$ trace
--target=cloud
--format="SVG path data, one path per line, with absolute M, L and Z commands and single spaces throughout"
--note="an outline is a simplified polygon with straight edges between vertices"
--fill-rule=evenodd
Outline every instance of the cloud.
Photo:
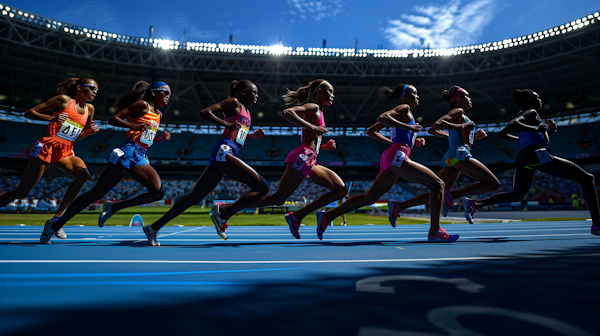
M 319 1 L 315 0 L 287 0 L 288 5 L 292 8 L 287 13 L 301 20 L 306 20 L 307 18 L 312 21 L 320 21 L 328 18 L 332 18 L 342 13 L 344 4 L 342 0 L 329 0 L 331 1 L 323 0 Z
M 417 6 L 413 8 L 416 15 L 402 14 L 401 19 L 393 20 L 388 20 L 388 26 L 383 31 L 386 38 L 397 48 L 418 48 L 422 47 L 443 48 L 473 44 L 481 34 L 484 27 L 491 22 L 494 13 L 497 7 L 493 0 L 476 0 L 462 6 L 459 0 L 447 5 L 437 5 Z

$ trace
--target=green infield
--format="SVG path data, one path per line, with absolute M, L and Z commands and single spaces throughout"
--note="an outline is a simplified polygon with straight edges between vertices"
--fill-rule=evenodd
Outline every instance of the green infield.
M 170 207 L 133 207 L 121 211 L 110 218 L 104 225 L 128 225 L 133 215 L 140 214 L 146 224 L 154 222 L 170 209 Z M 282 213 L 272 214 L 237 214 L 228 221 L 229 225 L 240 225 L 244 226 L 257 225 L 267 226 L 280 225 L 287 225 Z M 206 207 L 195 206 L 190 208 L 166 225 L 203 226 L 209 226 L 214 225 L 208 216 L 210 208 Z M 16 225 L 20 224 L 31 225 L 42 225 L 53 215 L 45 214 L 18 214 L 2 213 L 0 217 L 0 225 Z M 346 214 L 348 225 L 355 225 L 374 224 L 389 225 L 388 216 L 377 216 L 361 213 Z M 90 226 L 97 225 L 100 210 L 89 210 L 79 214 L 69 221 L 66 225 L 83 225 Z M 424 219 L 400 217 L 396 223 L 400 225 L 411 224 L 419 224 L 430 223 Z M 316 216 L 312 214 L 303 219 L 303 225 L 316 225 Z M 334 225 L 342 225 L 342 218 L 334 219 Z M 442 221 L 441 224 L 449 224 L 449 221 Z

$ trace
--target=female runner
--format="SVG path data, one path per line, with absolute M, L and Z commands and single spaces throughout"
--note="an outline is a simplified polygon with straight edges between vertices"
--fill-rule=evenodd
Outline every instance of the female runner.
M 476 200 L 465 198 L 465 218 L 470 219 L 480 208 L 494 204 L 521 201 L 530 189 L 533 182 L 536 170 L 562 178 L 577 181 L 581 186 L 584 199 L 588 205 L 592 219 L 591 234 L 600 235 L 600 209 L 594 176 L 588 173 L 575 163 L 552 154 L 548 148 L 549 136 L 556 131 L 558 125 L 551 119 L 547 119 L 542 123 L 538 112 L 542 107 L 542 101 L 536 92 L 526 89 L 512 91 L 511 95 L 515 100 L 515 102 L 522 110 L 512 117 L 511 121 L 497 136 L 503 139 L 512 140 L 519 140 L 521 150 L 516 159 L 516 168 L 513 181 L 513 191 L 506 193 L 500 193 L 484 199 Z M 516 131 L 518 135 L 509 134 Z
M 251 167 L 236 156 L 244 145 L 246 138 L 259 139 L 264 136 L 263 130 L 259 129 L 251 134 L 247 133 L 251 125 L 251 116 L 248 109 L 250 105 L 256 104 L 258 96 L 258 90 L 255 84 L 248 80 L 233 80 L 228 89 L 229 98 L 200 111 L 199 116 L 206 121 L 216 124 L 225 128 L 221 139 L 214 146 L 210 155 L 209 165 L 203 172 L 191 193 L 178 201 L 169 211 L 153 224 L 144 226 L 143 230 L 147 237 L 150 245 L 155 246 L 161 245 L 156 240 L 158 231 L 167 223 L 191 206 L 199 203 L 215 188 L 225 174 L 249 186 L 252 189 L 243 195 L 229 207 L 225 209 L 216 208 L 216 212 L 211 212 L 210 216 L 220 237 L 226 241 L 227 237 L 225 232 L 228 225 L 227 220 L 237 212 L 261 199 L 268 191 L 268 186 L 263 178 Z M 216 114 L 223 113 L 225 118 L 220 120 Z
M 300 240 L 299 229 L 303 218 L 317 209 L 342 198 L 348 193 L 343 181 L 335 172 L 323 166 L 316 164 L 319 151 L 336 149 L 335 140 L 330 140 L 321 146 L 322 136 L 328 131 L 325 127 L 323 108 L 332 104 L 334 99 L 334 87 L 324 79 L 317 79 L 294 91 L 289 92 L 282 97 L 286 105 L 295 104 L 304 104 L 301 106 L 297 106 L 286 109 L 280 114 L 292 124 L 303 128 L 301 138 L 302 144 L 291 152 L 285 160 L 286 169 L 281 179 L 278 190 L 273 194 L 265 197 L 251 206 L 259 207 L 273 205 L 282 205 L 293 193 L 306 177 L 316 184 L 327 188 L 331 191 L 326 193 L 296 212 L 291 212 L 284 215 L 293 236 Z M 315 103 L 306 103 L 312 94 Z
M 481 129 L 475 132 L 475 125 L 465 114 L 472 106 L 471 98 L 466 90 L 458 86 L 453 86 L 449 90 L 442 91 L 442 99 L 450 105 L 451 109 L 448 113 L 436 121 L 429 130 L 430 134 L 449 140 L 449 149 L 442 158 L 441 169 L 438 175 L 445 183 L 445 191 L 442 215 L 446 217 L 449 209 L 452 205 L 454 199 L 470 195 L 484 194 L 495 191 L 499 188 L 500 182 L 490 170 L 478 160 L 471 155 L 470 151 L 474 141 L 485 138 L 487 134 Z M 388 208 L 391 223 L 395 223 L 396 218 L 400 215 L 403 210 L 417 205 L 426 204 L 430 193 L 423 193 L 403 202 L 388 201 Z M 462 189 L 450 191 L 462 172 L 479 181 Z
M 67 222 L 91 203 L 101 198 L 121 180 L 127 172 L 149 191 L 127 201 L 116 203 L 106 202 L 98 223 L 101 228 L 105 221 L 118 211 L 128 207 L 149 203 L 162 199 L 164 195 L 159 175 L 150 164 L 145 151 L 155 142 L 170 141 L 170 132 L 163 132 L 160 137 L 156 137 L 162 113 L 156 108 L 166 106 L 169 102 L 171 92 L 169 87 L 166 83 L 159 81 L 151 85 L 144 81 L 139 81 L 134 85 L 133 89 L 115 101 L 114 106 L 118 112 L 107 121 L 112 125 L 128 128 L 127 139 L 120 145 L 112 151 L 107 160 L 107 165 L 99 177 L 94 187 L 89 191 L 79 196 L 58 221 L 47 221 L 40 239 L 40 243 L 49 243 L 52 233 L 57 231 Z M 130 122 L 126 121 L 129 117 Z
M 25 114 L 29 119 L 50 121 L 47 135 L 39 140 L 31 147 L 24 151 L 31 159 L 17 188 L 0 194 L 0 207 L 5 205 L 14 199 L 26 197 L 39 181 L 44 172 L 50 165 L 54 165 L 74 178 L 67 190 L 59 207 L 52 220 L 57 220 L 79 193 L 90 176 L 87 166 L 82 159 L 74 155 L 74 141 L 83 139 L 91 134 L 99 131 L 99 127 L 93 123 L 94 107 L 86 102 L 93 101 L 98 92 L 98 85 L 95 80 L 85 77 L 79 78 L 70 78 L 58 84 L 56 88 L 56 96 L 45 102 L 28 110 Z M 56 236 L 63 239 L 67 237 L 63 230 L 56 231 Z M 43 113 L 51 109 L 61 109 L 51 114 Z
M 329 222 L 341 215 L 357 209 L 364 206 L 373 204 L 395 184 L 399 176 L 409 181 L 422 184 L 430 189 L 429 201 L 431 214 L 431 223 L 428 238 L 429 242 L 453 242 L 458 239 L 459 235 L 450 235 L 439 226 L 439 221 L 445 185 L 443 181 L 425 166 L 413 161 L 409 158 L 413 145 L 420 147 L 424 145 L 424 139 L 415 137 L 422 127 L 414 122 L 414 118 L 411 110 L 419 104 L 419 98 L 416 87 L 409 85 L 400 84 L 393 90 L 387 87 L 382 87 L 379 92 L 384 96 L 399 103 L 395 108 L 381 114 L 376 123 L 369 128 L 366 133 L 373 138 L 391 146 L 382 153 L 379 173 L 370 189 L 366 194 L 351 197 L 340 206 L 327 212 L 321 211 L 317 212 L 317 233 L 320 239 L 327 228 Z M 384 137 L 379 131 L 385 127 L 391 127 L 391 138 Z

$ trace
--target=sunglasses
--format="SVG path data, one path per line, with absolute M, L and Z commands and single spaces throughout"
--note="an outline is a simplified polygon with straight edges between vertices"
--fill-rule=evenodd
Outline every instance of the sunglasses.
M 158 88 L 160 89 L 155 89 L 150 91 L 161 91 L 165 93 L 169 93 L 167 94 L 171 95 L 171 91 L 168 89 L 162 89 Z
M 92 84 L 80 84 L 83 86 L 89 87 L 91 91 L 97 91 L 99 90 L 98 87 L 97 87 Z

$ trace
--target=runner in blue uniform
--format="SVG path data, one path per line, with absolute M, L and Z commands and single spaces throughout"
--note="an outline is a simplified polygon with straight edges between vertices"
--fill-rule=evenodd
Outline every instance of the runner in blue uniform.
M 600 209 L 594 175 L 590 174 L 573 162 L 553 155 L 547 147 L 550 141 L 550 135 L 556 132 L 557 124 L 551 119 L 546 119 L 543 123 L 537 111 L 542 108 L 542 101 L 537 93 L 531 90 L 523 89 L 513 91 L 511 95 L 515 100 L 515 102 L 522 110 L 512 117 L 511 121 L 497 136 L 503 139 L 519 141 L 521 150 L 516 159 L 516 168 L 513 181 L 513 191 L 506 193 L 500 193 L 484 199 L 479 200 L 465 199 L 465 215 L 467 219 L 475 214 L 479 208 L 494 204 L 521 201 L 530 189 L 533 182 L 536 170 L 565 179 L 573 180 L 579 183 L 582 189 L 583 197 L 588 206 L 592 219 L 591 234 L 600 235 Z M 510 134 L 515 131 L 518 135 Z

